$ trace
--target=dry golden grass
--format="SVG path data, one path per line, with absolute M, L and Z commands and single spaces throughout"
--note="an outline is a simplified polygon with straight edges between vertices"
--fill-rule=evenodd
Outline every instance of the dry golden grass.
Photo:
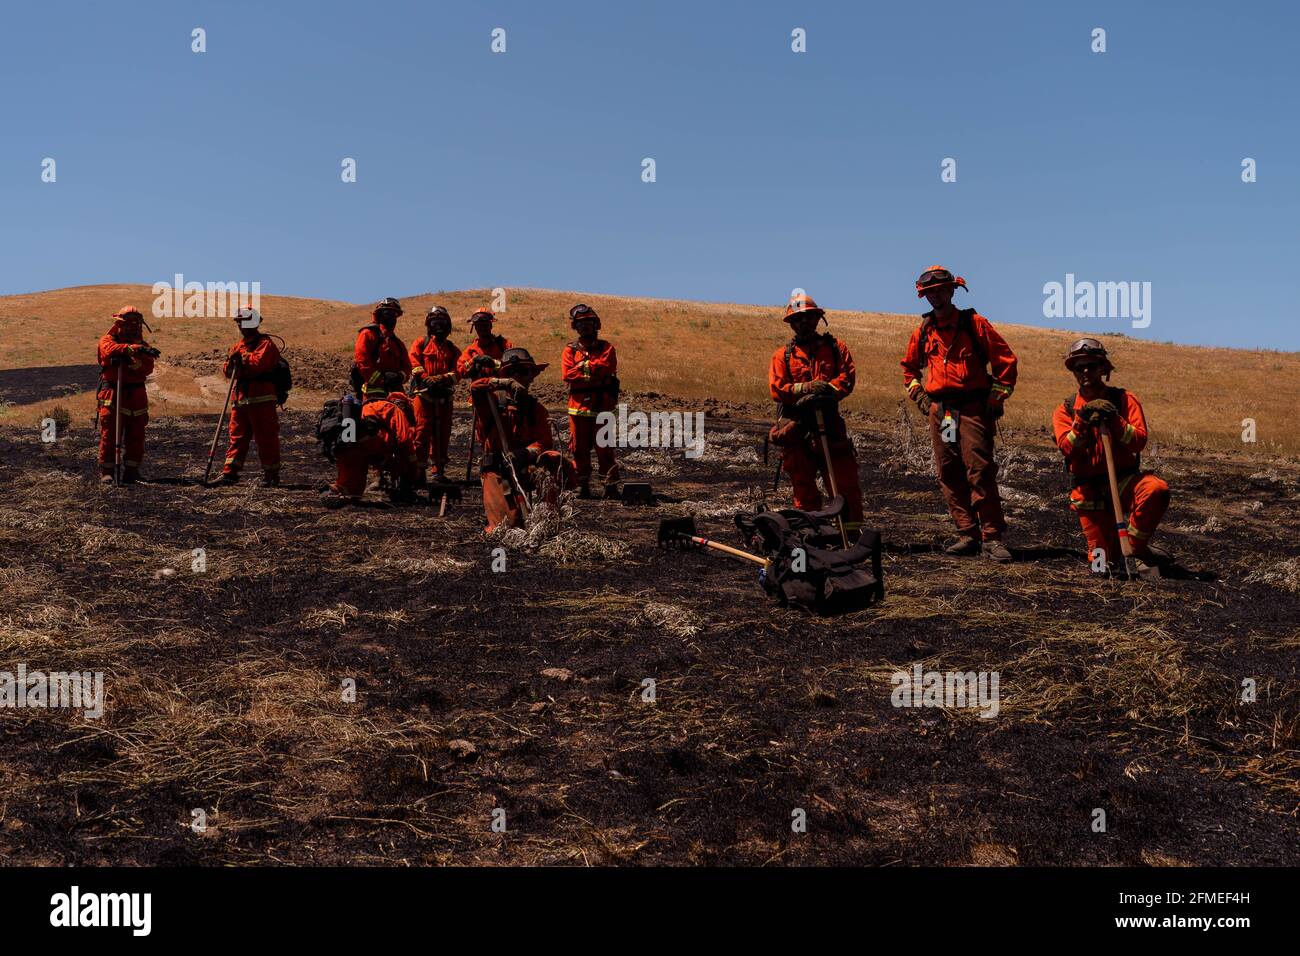
M 767 405 L 766 373 L 772 351 L 789 339 L 778 307 L 623 297 L 522 288 L 508 290 L 507 309 L 499 315 L 498 331 L 551 366 L 541 381 L 557 382 L 560 351 L 573 336 L 565 316 L 573 302 L 585 300 L 602 314 L 605 335 L 618 345 L 624 390 L 656 394 L 688 404 L 705 401 Z M 1264 454 L 1300 454 L 1300 439 L 1289 425 L 1290 410 L 1300 404 L 1300 353 L 1197 347 L 1145 341 L 1103 334 L 1118 368 L 1114 383 L 1130 388 L 1145 404 L 1156 441 Z M 91 286 L 0 298 L 0 319 L 15 332 L 0 342 L 0 370 L 93 363 L 95 342 L 109 326 L 111 313 L 128 301 L 148 310 L 152 297 L 146 286 Z M 858 367 L 858 386 L 846 409 L 895 422 L 902 390 L 898 363 L 918 315 L 833 311 L 828 314 L 830 329 L 848 342 Z M 1079 333 L 1019 325 L 989 306 L 989 315 L 1020 356 L 1020 382 L 1003 424 L 1014 429 L 1046 430 L 1052 411 L 1073 388 L 1073 380 L 1061 365 L 1061 355 Z M 349 359 L 356 329 L 369 321 L 370 305 L 264 295 L 265 329 L 284 337 L 290 346 L 338 355 L 341 374 Z M 188 414 L 221 402 L 194 384 L 191 370 L 166 366 L 167 357 L 202 351 L 233 342 L 232 322 L 224 319 L 161 319 L 151 340 L 165 352 L 157 379 L 167 402 L 161 414 Z M 405 311 L 397 330 L 408 344 L 422 333 L 422 315 L 435 303 L 448 307 L 454 319 L 453 339 L 464 347 L 470 336 L 464 321 L 475 307 L 491 302 L 488 289 L 403 296 Z M 26 408 L 0 409 L 0 420 L 30 421 L 53 404 L 42 401 Z M 76 422 L 90 415 L 93 405 L 86 394 L 61 400 Z M 1245 417 L 1257 422 L 1257 445 L 1243 445 L 1241 435 Z

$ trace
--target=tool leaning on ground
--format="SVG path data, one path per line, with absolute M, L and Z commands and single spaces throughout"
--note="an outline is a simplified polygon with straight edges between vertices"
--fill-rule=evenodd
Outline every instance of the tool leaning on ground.
M 827 433 L 824 411 L 820 405 L 815 405 L 814 410 L 818 434 L 826 466 L 826 476 L 830 488 L 832 500 L 840 498 L 834 473 L 834 465 L 831 455 Z M 847 550 L 849 546 L 847 535 L 842 518 L 837 512 L 835 521 L 838 527 L 843 548 Z
M 1107 468 L 1108 479 L 1120 547 L 1124 560 L 1126 574 L 1131 578 L 1138 577 L 1138 572 L 1135 554 L 1128 533 L 1128 521 L 1123 511 L 1114 458 L 1111 435 L 1103 430 L 1100 435 Z
M 210 479 L 210 472 L 215 457 L 215 453 L 230 406 L 231 400 L 237 377 L 232 373 L 224 405 L 212 440 L 203 478 L 203 485 L 208 486 Z
M 124 446 L 123 432 L 121 422 L 123 387 L 123 364 L 118 360 L 117 367 L 116 389 L 114 394 L 115 410 L 114 438 L 115 448 L 114 471 L 114 485 L 120 487 L 123 482 L 123 468 Z
M 530 509 L 526 491 L 517 473 L 509 444 L 509 435 L 505 428 L 494 393 L 489 390 L 484 393 L 484 398 L 490 411 L 502 448 L 502 457 L 505 462 L 511 481 L 514 492 L 518 500 L 523 517 L 527 519 L 530 513 Z
M 845 499 L 836 496 L 825 510 L 816 512 L 788 509 L 735 515 L 735 522 L 746 544 L 763 555 L 725 545 L 697 534 L 693 515 L 662 520 L 658 532 L 658 546 L 665 548 L 698 547 L 716 551 L 760 565 L 759 583 L 768 596 L 782 604 L 804 608 L 826 616 L 863 609 L 884 599 L 880 534 L 866 528 L 853 548 L 836 548 L 842 534 L 841 519 Z

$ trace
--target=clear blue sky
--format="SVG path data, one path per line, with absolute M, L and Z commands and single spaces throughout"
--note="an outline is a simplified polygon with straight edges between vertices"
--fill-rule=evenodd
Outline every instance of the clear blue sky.
M 197 281 L 260 281 L 264 292 L 368 301 L 438 289 L 527 286 L 778 305 L 798 286 L 829 307 L 920 312 L 911 284 L 920 268 L 941 261 L 969 279 L 970 302 L 995 321 L 1091 328 L 1162 340 L 1300 350 L 1294 274 L 1300 255 L 1300 139 L 1296 119 L 1300 14 L 1294 3 L 1083 3 L 457 2 L 63 2 L 5 3 L 0 26 L 0 263 L 0 293 L 109 282 L 155 282 L 180 272 Z M 1086 280 L 1152 282 L 1152 325 L 1138 331 L 1124 319 L 1046 321 L 1042 286 L 1069 273 Z M 358 160 L 358 183 L 340 182 L 342 158 Z M 507 29 L 507 53 L 489 52 L 492 28 Z M 1258 183 L 1241 183 L 1242 158 L 1258 160 Z M 806 28 L 808 53 L 790 52 L 792 28 Z M 939 181 L 942 158 L 957 159 L 957 183 Z M 192 28 L 207 29 L 207 53 L 190 52 Z M 1093 27 L 1107 30 L 1107 53 L 1089 51 Z M 58 183 L 40 182 L 41 160 L 56 159 Z M 641 182 L 642 157 L 656 159 L 657 183 Z

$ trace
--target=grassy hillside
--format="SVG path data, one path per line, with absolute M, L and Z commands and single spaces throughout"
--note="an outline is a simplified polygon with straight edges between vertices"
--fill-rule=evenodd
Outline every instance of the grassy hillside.
M 560 349 L 572 336 L 566 319 L 568 307 L 581 298 L 602 313 L 605 334 L 618 345 L 624 389 L 682 401 L 750 405 L 755 416 L 767 413 L 766 368 L 772 350 L 789 339 L 780 308 L 592 295 L 532 289 L 512 289 L 497 330 L 552 365 L 543 380 L 557 381 Z M 1173 345 L 1102 334 L 1119 369 L 1113 381 L 1131 389 L 1144 401 L 1156 440 L 1265 455 L 1300 454 L 1300 441 L 1288 423 L 1300 400 L 1300 354 Z M 153 296 L 146 286 L 92 286 L 0 298 L 0 320 L 7 333 L 0 341 L 0 398 L 16 380 L 16 369 L 93 364 L 95 341 L 110 324 L 110 314 L 129 301 L 147 311 Z M 831 330 L 848 342 L 858 366 L 858 387 L 847 408 L 875 419 L 894 420 L 902 391 L 898 362 L 917 315 L 832 311 L 828 316 Z M 1021 382 L 1008 408 L 1006 426 L 1043 433 L 1052 410 L 1072 388 L 1073 380 L 1061 365 L 1061 354 L 1080 333 L 1020 326 L 990 307 L 989 314 L 1020 356 Z M 356 329 L 367 322 L 370 305 L 266 295 L 262 300 L 267 330 L 286 338 L 292 355 L 328 368 L 336 359 L 342 384 Z M 202 388 L 185 358 L 229 344 L 235 335 L 228 319 L 155 319 L 151 341 L 165 352 L 158 376 L 162 392 L 153 398 L 161 414 L 183 414 L 220 404 L 220 388 Z M 463 346 L 470 339 L 465 320 L 474 307 L 490 301 L 487 289 L 401 297 L 406 311 L 397 330 L 408 344 L 422 331 L 422 315 L 434 302 L 448 307 L 455 321 L 453 339 Z M 32 420 L 50 405 L 48 397 L 4 408 L 0 420 Z M 93 408 L 89 395 L 61 400 L 77 417 Z M 1242 419 L 1256 420 L 1258 443 L 1252 447 L 1241 443 Z

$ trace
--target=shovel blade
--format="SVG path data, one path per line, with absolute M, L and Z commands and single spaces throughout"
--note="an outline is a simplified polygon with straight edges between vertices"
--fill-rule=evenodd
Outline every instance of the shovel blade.
M 684 543 L 685 539 L 696 536 L 695 520 L 693 516 L 680 517 L 663 519 L 660 523 L 657 538 L 659 546 L 667 548 L 679 546 Z

